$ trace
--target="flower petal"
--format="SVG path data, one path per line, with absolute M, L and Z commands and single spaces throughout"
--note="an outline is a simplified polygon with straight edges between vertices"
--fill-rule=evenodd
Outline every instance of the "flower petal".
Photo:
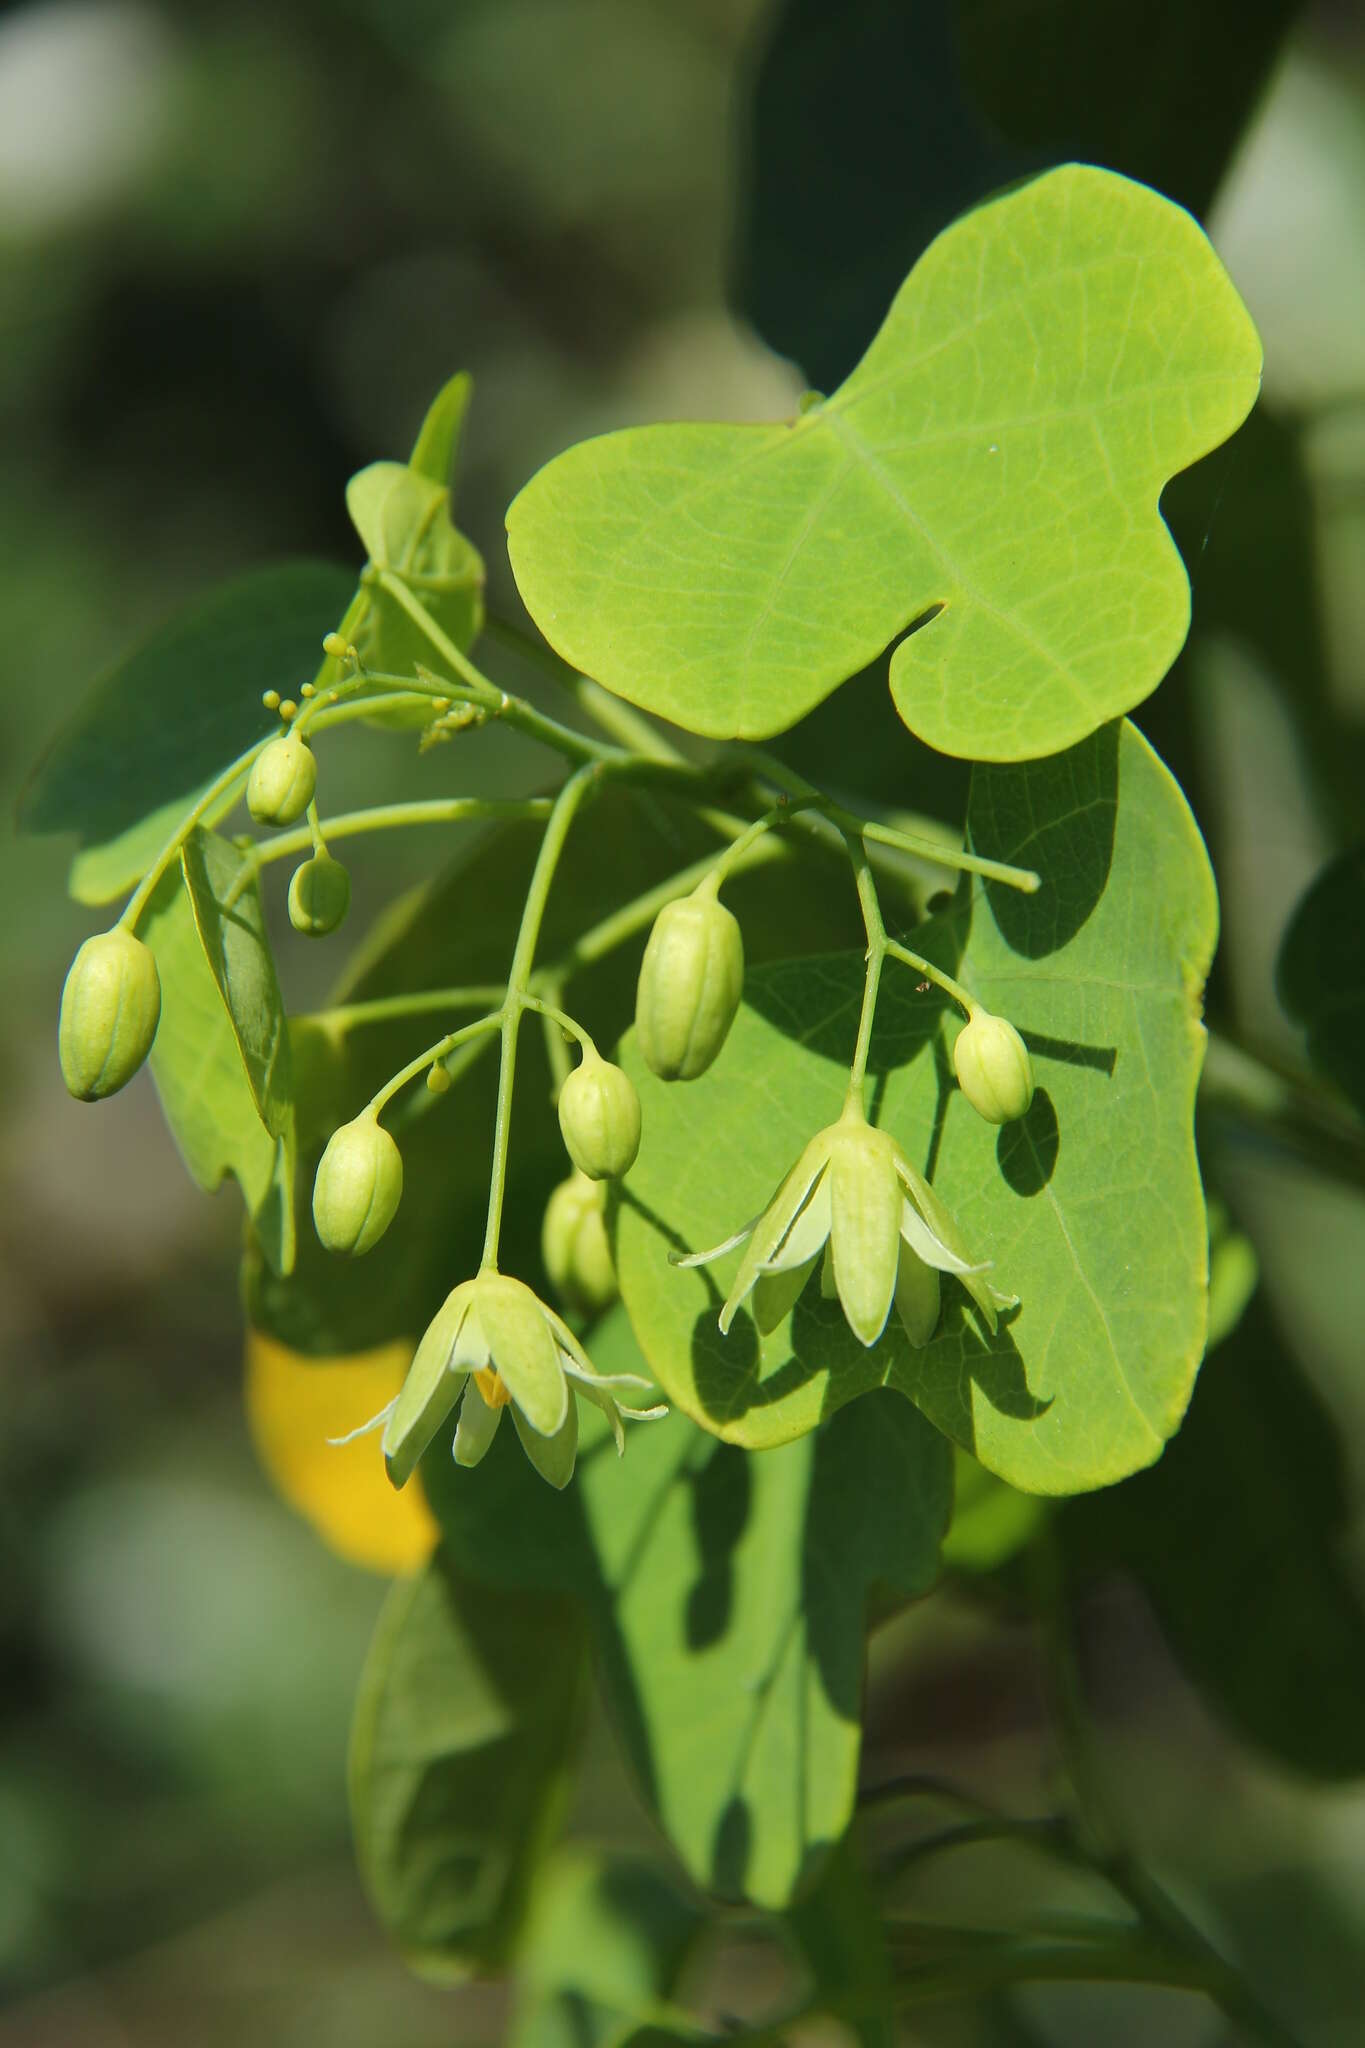
M 895 1295 L 897 1314 L 911 1347 L 920 1349 L 930 1341 L 937 1326 L 941 1305 L 941 1289 L 937 1270 L 918 1257 L 908 1243 L 903 1242 L 900 1250 Z
M 829 1158 L 829 1133 L 822 1131 L 806 1146 L 792 1171 L 788 1174 L 755 1228 L 719 1318 L 720 1333 L 727 1335 L 735 1314 L 753 1287 L 758 1276 L 787 1237 L 795 1221 L 824 1172 Z
M 760 1273 L 753 1292 L 753 1316 L 760 1331 L 765 1337 L 778 1327 L 790 1312 L 805 1286 L 821 1254 L 818 1249 L 803 1264 Z
M 762 1219 L 764 1212 L 760 1211 L 756 1216 L 717 1245 L 707 1250 L 685 1254 L 671 1250 L 667 1255 L 669 1265 L 680 1268 L 700 1267 L 717 1259 L 738 1247 L 752 1232 Z
M 526 1285 L 503 1275 L 487 1274 L 477 1281 L 477 1309 L 492 1361 L 526 1420 L 543 1437 L 551 1437 L 563 1426 L 570 1399 L 555 1334 L 544 1306 Z
M 931 1186 L 903 1155 L 897 1155 L 897 1170 L 913 1204 L 939 1241 L 964 1262 L 960 1268 L 952 1269 L 979 1310 L 990 1334 L 995 1335 L 998 1325 L 998 1309 L 1015 1305 L 1017 1297 L 1005 1295 L 981 1277 L 990 1265 L 973 1262 L 962 1234 L 950 1212 Z
M 464 1467 L 473 1468 L 479 1464 L 490 1447 L 502 1417 L 504 1407 L 488 1405 L 472 1380 L 466 1387 L 452 1448 L 455 1462 Z
M 928 1225 L 907 1197 L 902 1202 L 900 1233 L 905 1245 L 925 1264 L 938 1270 L 960 1276 L 987 1270 L 987 1265 L 974 1265 L 945 1244 Z
M 839 1298 L 848 1324 L 864 1347 L 874 1345 L 884 1330 L 894 1296 L 900 1240 L 901 1193 L 891 1147 L 867 1142 L 875 1134 L 862 1128 L 832 1149 L 830 1170 L 832 1182 L 830 1243 Z
M 372 1432 L 386 1424 L 397 1404 L 397 1395 L 367 1421 L 342 1435 L 324 1439 L 329 1447 L 342 1447 Z
M 451 1291 L 422 1338 L 384 1432 L 383 1451 L 391 1482 L 401 1489 L 452 1410 L 465 1377 L 464 1369 L 455 1365 L 454 1358 L 471 1299 L 471 1283 L 464 1282 Z
M 569 1397 L 563 1419 L 557 1431 L 547 1435 L 536 1430 L 517 1405 L 512 1406 L 513 1422 L 524 1450 L 536 1470 L 555 1488 L 562 1490 L 572 1478 L 576 1459 L 578 1436 L 577 1403 Z
M 806 1265 L 818 1255 L 829 1237 L 831 1216 L 831 1186 L 829 1174 L 824 1174 L 817 1180 L 781 1243 L 763 1265 L 764 1272 L 783 1271 L 790 1267 Z

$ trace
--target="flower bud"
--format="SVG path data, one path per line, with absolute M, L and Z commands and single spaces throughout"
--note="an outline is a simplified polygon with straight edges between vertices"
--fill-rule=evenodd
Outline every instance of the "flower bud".
M 541 1242 L 543 1261 L 553 1287 L 568 1306 L 585 1314 L 598 1313 L 617 1299 L 618 1287 L 605 1221 L 606 1187 L 577 1171 L 553 1190 L 545 1211 Z
M 742 936 L 736 919 L 704 883 L 694 894 L 666 905 L 655 921 L 644 954 L 637 991 L 636 1018 L 638 1046 L 650 1070 L 664 1080 L 690 1080 L 703 1074 L 719 1054 L 736 1013 L 742 992 L 744 965 Z
M 396 1212 L 402 1192 L 403 1171 L 401 1155 L 393 1138 L 371 1114 L 365 1113 L 333 1132 L 314 1177 L 313 1215 L 318 1237 L 326 1249 L 341 1255 L 360 1256 L 369 1251 L 383 1235 Z
M 622 1176 L 632 1167 L 640 1148 L 641 1110 L 638 1095 L 627 1074 L 586 1047 L 580 1064 L 567 1078 L 560 1091 L 558 1109 L 561 1131 L 570 1157 L 581 1172 L 594 1181 Z
M 317 774 L 315 758 L 303 737 L 288 732 L 266 746 L 253 765 L 247 785 L 247 804 L 252 817 L 259 824 L 282 826 L 296 822 L 305 812 L 314 796 Z
M 958 1036 L 952 1052 L 958 1081 L 966 1098 L 983 1118 L 996 1125 L 1022 1118 L 1032 1102 L 1034 1087 L 1030 1056 L 1017 1030 L 1005 1019 L 978 1008 Z
M 325 853 L 319 853 L 301 864 L 292 875 L 288 893 L 289 919 L 296 930 L 306 935 L 319 936 L 330 933 L 341 923 L 349 906 L 350 894 L 349 873 L 343 865 Z
M 86 940 L 77 952 L 62 991 L 59 1027 L 59 1059 L 65 1082 L 72 1096 L 85 1101 L 105 1098 L 121 1089 L 145 1061 L 152 1047 L 160 1015 L 161 993 L 157 966 L 149 948 L 125 928 L 118 926 Z

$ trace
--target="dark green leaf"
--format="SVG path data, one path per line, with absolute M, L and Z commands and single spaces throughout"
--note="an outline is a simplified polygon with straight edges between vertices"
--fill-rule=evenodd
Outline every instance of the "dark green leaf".
M 1276 974 L 1279 997 L 1288 1014 L 1306 1028 L 1308 1053 L 1315 1066 L 1346 1094 L 1361 1115 L 1365 1117 L 1365 849 L 1364 845 L 1338 857 L 1316 878 L 1296 909 L 1281 947 Z
M 362 1677 L 352 1732 L 349 1793 L 360 1873 L 379 1916 L 415 1967 L 447 1974 L 503 1961 L 525 1906 L 527 1891 L 557 1812 L 567 1756 L 575 1733 L 582 1669 L 582 1631 L 571 1604 L 561 1599 L 472 1583 L 436 1561 L 417 1577 L 397 1583 L 383 1611 Z
M 282 1135 L 292 1114 L 292 1081 L 288 1033 L 281 994 L 264 922 L 258 884 L 254 878 L 243 888 L 242 877 L 253 873 L 249 861 L 224 838 L 197 827 L 182 847 L 182 867 L 196 927 L 231 1025 L 257 1110 L 272 1138 Z
M 1107 1562 L 1132 1572 L 1149 1595 L 1175 1654 L 1214 1708 L 1250 1739 L 1289 1765 L 1325 1779 L 1365 1773 L 1365 1590 L 1348 1557 L 1349 1507 L 1342 1456 L 1331 1419 L 1259 1303 L 1253 1303 L 1233 1336 L 1207 1361 L 1183 1428 L 1153 1470 L 1088 1500 L 1068 1504 L 1060 1523 L 1070 1558 L 1081 1573 Z
M 139 931 L 155 955 L 162 988 L 162 1009 L 150 1065 L 168 1124 L 192 1177 L 207 1191 L 216 1188 L 228 1172 L 238 1180 L 254 1227 L 254 1245 L 274 1275 L 286 1275 L 294 1265 L 294 1122 L 287 1118 L 282 1136 L 273 1137 L 260 1117 L 232 1022 L 202 944 L 182 871 L 178 864 L 169 869 L 154 893 Z
M 250 573 L 224 585 L 188 608 L 104 676 L 32 774 L 21 800 L 21 825 L 31 832 L 75 831 L 82 847 L 72 872 L 72 893 L 85 902 L 109 902 L 129 889 L 147 868 L 201 789 L 277 722 L 261 703 L 269 687 L 294 697 L 320 666 L 322 637 L 340 621 L 352 593 L 354 577 L 327 564 L 302 562 Z

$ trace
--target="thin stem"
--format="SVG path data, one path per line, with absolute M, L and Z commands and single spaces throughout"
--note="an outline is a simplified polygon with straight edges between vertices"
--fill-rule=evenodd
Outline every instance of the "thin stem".
M 848 1102 L 864 1109 L 864 1085 L 882 969 L 888 946 L 887 936 L 869 860 L 860 840 L 850 837 L 846 841 L 853 870 L 864 921 L 867 943 L 865 980 L 856 1046 L 850 1069 Z
M 319 830 L 332 839 L 427 824 L 452 823 L 476 818 L 501 820 L 547 818 L 552 807 L 553 798 L 491 799 L 459 797 L 389 804 L 336 815 L 320 822 Z M 258 868 L 307 848 L 311 839 L 311 826 L 279 834 L 268 841 L 258 842 L 251 852 L 252 864 Z
M 418 1055 L 388 1080 L 372 1098 L 367 1107 L 367 1113 L 377 1116 L 391 1099 L 410 1081 L 465 1043 L 498 1027 L 504 1017 L 502 1011 L 495 1011 L 447 1035 Z
M 185 840 L 203 816 L 227 795 L 237 781 L 246 777 L 256 758 L 277 735 L 271 734 L 261 739 L 241 755 L 209 785 L 182 819 L 138 884 L 120 916 L 118 924 L 134 934 L 138 920 L 166 870 L 177 856 Z
M 594 784 L 600 780 L 600 765 L 595 760 L 580 766 L 557 793 L 530 882 L 508 976 L 506 998 L 501 1019 L 500 1066 L 488 1210 L 480 1270 L 496 1270 L 505 1187 L 518 1032 L 538 936 L 552 881 L 573 818 Z
M 898 941 L 887 939 L 886 952 L 901 963 L 911 968 L 941 988 L 966 1011 L 970 1019 L 980 1006 L 964 987 L 942 969 Z
M 309 802 L 307 813 L 307 839 L 304 844 L 310 846 L 313 857 L 325 856 L 327 851 L 323 829 L 320 822 L 316 799 Z
M 682 763 L 687 759 L 649 720 L 572 666 L 545 643 L 536 639 L 509 621 L 489 617 L 485 622 L 485 632 L 553 676 L 558 683 L 567 688 L 580 708 L 611 738 L 638 755 L 658 761 Z
M 535 738 L 580 764 L 614 757 L 619 751 L 573 731 L 499 688 L 469 660 L 393 572 L 380 569 L 374 579 L 414 623 L 454 673 L 462 679 L 479 703 L 530 737 Z
M 539 1014 L 560 1033 L 566 1034 L 580 1045 L 586 1053 L 597 1054 L 597 1047 L 590 1034 L 574 1019 L 561 1008 L 550 1002 L 528 992 L 523 992 L 515 999 L 521 1008 Z
M 861 818 L 843 807 L 773 755 L 761 749 L 746 746 L 745 753 L 763 779 L 805 799 L 845 835 L 886 845 L 947 869 L 977 874 L 1031 894 L 1042 885 L 1038 873 L 945 846 L 933 838 Z
M 502 985 L 463 985 L 449 988 L 404 993 L 386 997 L 333 1006 L 311 1014 L 309 1020 L 327 1028 L 343 1031 L 386 1021 L 396 1017 L 434 1011 L 485 1006 L 500 1011 L 506 992 Z

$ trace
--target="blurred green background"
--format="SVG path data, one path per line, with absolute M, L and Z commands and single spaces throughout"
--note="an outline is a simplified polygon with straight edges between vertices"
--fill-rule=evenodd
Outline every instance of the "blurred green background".
M 501 539 L 503 508 L 534 467 L 583 434 L 656 417 L 770 418 L 849 369 L 919 247 L 972 198 L 1030 167 L 1074 152 L 1147 178 L 1200 211 L 1264 335 L 1267 397 L 1250 430 L 1170 493 L 1196 596 L 1191 648 L 1142 721 L 1183 779 L 1211 842 L 1225 923 L 1210 1012 L 1274 1070 L 1301 1062 L 1301 1035 L 1276 1005 L 1272 968 L 1287 918 L 1315 872 L 1359 827 L 1365 732 L 1365 23 L 1351 4 L 1087 7 L 1051 0 L 769 5 L 761 0 L 319 0 L 285 9 L 201 0 L 53 0 L 0 13 L 0 772 L 10 813 L 26 769 L 88 683 L 152 624 L 226 573 L 288 553 L 355 559 L 341 489 L 355 468 L 406 451 L 428 398 L 455 367 L 475 375 L 456 516 L 488 558 L 492 610 L 515 610 Z M 502 2038 L 502 1993 L 419 1985 L 374 1929 L 351 1869 L 341 1774 L 352 1691 L 383 1583 L 332 1558 L 269 1489 L 242 1420 L 235 1196 L 193 1198 L 145 1080 L 94 1114 L 66 1099 L 53 1052 L 64 967 L 92 920 L 63 895 L 68 846 L 5 831 L 0 1179 L 0 1658 L 0 2044 L 469 2042 Z M 1356 2043 L 1365 2002 L 1365 1790 L 1220 1715 L 1184 1672 L 1132 1577 L 1107 1573 L 1085 1593 L 1081 1634 L 1108 1767 L 1141 1847 L 1315 2043 Z M 1343 1477 L 1329 1565 L 1354 1603 L 1365 1559 L 1358 1505 L 1365 1476 L 1365 1239 L 1360 1178 L 1279 1128 L 1273 1087 L 1255 1117 L 1230 1050 L 1204 1120 L 1208 1175 L 1260 1258 L 1259 1341 L 1310 1381 L 1336 1436 Z M 868 1776 L 933 1767 L 1026 1801 L 1044 1792 L 1051 1760 L 1032 1649 L 1009 1588 L 958 1577 L 873 1647 Z M 1217 2021 L 1191 1999 L 1069 1988 L 924 2020 L 915 2040 L 1214 2043 Z M 791 744 L 873 795 L 955 816 L 962 776 L 918 752 L 868 677 Z M 593 1738 L 576 1827 L 617 1841 L 648 1838 L 606 1745 Z M 368 748 L 364 790 L 444 793 L 453 756 Z M 1364 1723 L 1359 1657 L 1324 1671 L 1290 1632 L 1280 1645 L 1291 1714 L 1297 1673 Z M 357 860 L 355 930 L 431 857 L 429 844 Z M 717 1962 L 721 2002 L 746 2012 L 772 1994 L 761 1955 Z M 490 734 L 477 768 L 486 787 L 512 787 L 525 758 Z M 320 968 L 284 947 L 290 1007 L 316 997 Z M 337 747 L 337 808 L 360 793 L 359 747 Z

